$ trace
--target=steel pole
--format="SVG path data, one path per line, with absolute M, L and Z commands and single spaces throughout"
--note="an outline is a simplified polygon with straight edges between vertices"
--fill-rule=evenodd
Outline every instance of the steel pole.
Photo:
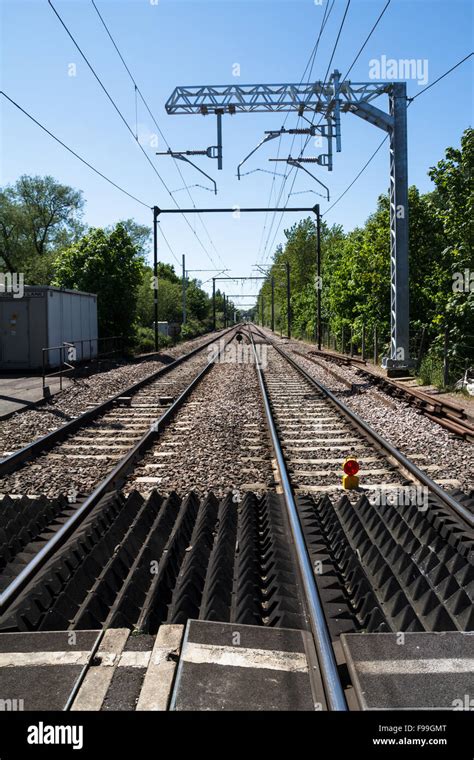
M 407 140 L 407 109 L 406 82 L 392 84 L 390 95 L 390 112 L 393 118 L 393 127 L 390 132 L 390 205 L 391 249 L 390 259 L 391 263 L 391 341 L 390 358 L 393 366 L 406 366 L 409 359 L 409 272 L 408 193 Z
M 187 320 L 186 307 L 186 277 L 185 260 L 185 256 L 183 253 L 182 258 L 182 322 L 184 326 Z
M 221 170 L 223 167 L 223 161 L 222 138 L 222 120 L 223 110 L 221 109 L 216 110 L 217 122 L 217 150 L 218 170 Z
M 213 329 L 215 332 L 216 328 L 216 298 L 215 285 L 216 279 L 212 277 L 213 289 L 212 299 L 213 319 Z
M 274 288 L 275 284 L 274 280 L 274 276 L 272 276 L 271 279 L 271 329 L 273 333 L 275 329 L 275 323 L 274 302 Z
M 287 334 L 289 340 L 291 337 L 291 295 L 290 272 L 290 263 L 286 261 L 286 278 L 287 300 Z
M 317 224 L 317 280 L 316 284 L 317 290 L 317 344 L 318 350 L 321 350 L 321 240 L 320 207 L 317 203 L 315 209 Z
M 449 333 L 448 328 L 445 328 L 444 336 L 443 355 L 443 386 L 446 388 L 449 382 L 449 351 L 448 353 L 449 345 Z
M 153 264 L 153 269 L 154 275 L 153 280 L 154 302 L 154 343 L 155 351 L 158 351 L 158 253 L 157 232 L 158 216 L 159 212 L 158 207 L 155 206 L 153 210 L 153 251 L 154 255 Z

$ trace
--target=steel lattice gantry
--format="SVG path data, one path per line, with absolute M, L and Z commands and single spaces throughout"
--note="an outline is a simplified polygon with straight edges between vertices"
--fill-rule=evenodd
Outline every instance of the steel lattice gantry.
M 340 81 L 340 74 L 336 69 L 327 83 L 322 81 L 306 84 L 272 84 L 198 86 L 176 87 L 166 104 L 167 114 L 216 114 L 218 123 L 218 147 L 221 167 L 222 163 L 222 118 L 224 114 L 273 112 L 320 113 L 335 127 L 330 132 L 329 140 L 335 139 L 337 152 L 341 150 L 340 113 L 350 112 L 386 131 L 390 140 L 390 195 L 391 317 L 391 354 L 383 360 L 386 367 L 405 367 L 409 365 L 408 223 L 407 112 L 406 82 L 362 82 Z M 373 105 L 373 100 L 385 94 L 389 97 L 389 112 L 384 111 Z

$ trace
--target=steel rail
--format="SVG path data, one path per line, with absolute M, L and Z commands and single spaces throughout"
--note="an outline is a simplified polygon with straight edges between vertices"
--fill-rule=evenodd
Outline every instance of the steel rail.
M 63 441 L 67 436 L 83 427 L 111 409 L 120 398 L 127 395 L 133 395 L 160 377 L 166 374 L 195 355 L 215 341 L 217 336 L 213 335 L 209 340 L 147 376 L 131 386 L 120 391 L 120 392 L 57 429 L 37 439 L 11 454 L 0 462 L 0 478 L 12 473 L 22 464 L 48 450 L 58 443 Z M 236 328 L 232 326 L 219 333 L 219 337 Z
M 311 629 L 314 639 L 328 706 L 332 711 L 344 711 L 348 710 L 333 649 L 330 635 L 313 572 L 296 506 L 284 457 L 272 413 L 265 384 L 252 333 L 249 331 L 254 353 L 256 369 L 267 421 L 276 458 L 285 502 L 296 552 L 296 556 L 303 585 Z
M 467 523 L 470 528 L 474 528 L 474 514 L 450 495 L 397 449 L 365 422 L 339 399 L 325 386 L 310 375 L 305 369 L 263 332 L 253 325 L 252 327 L 271 345 L 314 387 L 321 392 L 348 418 L 389 455 L 395 459 L 405 469 L 432 492 L 444 505 Z
M 70 691 L 67 699 L 62 711 L 66 712 L 71 711 L 75 700 L 90 668 L 96 656 L 106 632 L 106 628 L 102 628 L 99 632 L 90 652 L 86 662 L 83 666 Z
M 192 391 L 212 367 L 235 336 L 231 335 L 218 350 L 214 358 L 209 360 L 174 402 L 127 453 L 84 501 L 81 505 L 15 578 L 0 595 L 0 616 L 4 613 L 25 587 L 35 576 L 39 570 L 65 542 L 106 493 L 121 486 L 126 476 L 132 468 L 135 462 L 149 447 L 156 439 Z M 230 330 L 236 332 L 241 328 L 235 325 Z

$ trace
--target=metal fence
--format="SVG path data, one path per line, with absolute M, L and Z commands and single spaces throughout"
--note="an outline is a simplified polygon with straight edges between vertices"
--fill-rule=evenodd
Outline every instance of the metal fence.
M 448 330 L 441 334 L 425 326 L 410 329 L 410 356 L 415 359 L 415 371 L 419 372 L 423 362 L 426 375 L 432 377 L 434 384 L 446 387 L 457 381 L 469 368 L 474 366 L 474 335 L 464 335 L 462 343 L 453 343 Z M 360 324 L 355 328 L 349 324 L 344 325 L 337 331 L 331 330 L 329 322 L 322 322 L 321 327 L 321 344 L 323 348 L 378 364 L 383 356 L 388 354 L 390 349 L 390 337 L 388 332 L 381 332 L 377 325 L 371 330 Z M 303 331 L 299 337 L 311 343 L 316 343 L 316 335 Z M 428 354 L 434 346 L 437 346 L 437 352 Z
M 46 380 L 50 378 L 59 377 L 60 391 L 63 387 L 63 377 L 72 372 L 82 363 L 89 362 L 96 365 L 96 371 L 100 371 L 100 362 L 115 355 L 123 353 L 123 336 L 112 336 L 106 338 L 84 339 L 76 341 L 64 342 L 58 346 L 42 348 L 42 378 L 43 396 L 47 387 Z M 56 372 L 46 372 L 53 364 L 60 367 Z

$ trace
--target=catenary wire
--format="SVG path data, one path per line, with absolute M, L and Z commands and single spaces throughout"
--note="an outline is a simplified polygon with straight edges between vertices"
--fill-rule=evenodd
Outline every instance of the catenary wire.
M 99 10 L 94 0 L 90 0 L 104 28 L 127 72 L 134 86 L 135 95 L 139 95 L 147 111 L 168 149 L 170 149 L 170 146 L 151 109 L 148 103 L 139 87 L 116 42 L 105 20 Z M 192 205 L 195 209 L 195 202 L 190 192 L 190 188 L 186 182 L 176 157 L 172 156 L 173 161 Z M 199 220 L 208 238 L 211 245 L 219 259 L 224 263 L 214 243 L 201 214 L 197 214 Z M 137 128 L 137 136 L 138 134 L 138 126 Z
M 76 152 L 48 129 L 27 111 L 15 101 L 7 95 L 4 91 L 0 91 L 1 96 L 2 95 L 19 110 L 64 148 L 78 159 L 89 168 L 121 192 L 123 193 L 143 206 L 149 209 L 151 206 L 138 198 L 113 181 Z

